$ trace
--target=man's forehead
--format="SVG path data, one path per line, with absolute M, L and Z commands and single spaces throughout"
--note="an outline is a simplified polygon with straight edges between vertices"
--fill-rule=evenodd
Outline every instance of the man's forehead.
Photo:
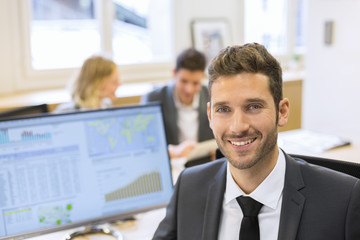
M 252 84 L 255 82 L 260 82 L 265 83 L 265 84 L 268 88 L 268 89 L 271 93 L 270 86 L 270 79 L 267 75 L 260 73 L 249 73 L 246 72 L 237 74 L 233 75 L 226 76 L 220 76 L 212 81 L 211 85 L 209 87 L 211 88 L 208 90 L 212 91 L 214 85 L 219 87 L 227 85 L 227 82 L 236 80 L 236 82 L 244 83 L 247 82 L 247 84 Z
M 184 69 L 186 70 L 182 71 L 181 70 L 176 73 L 177 78 L 179 79 L 188 80 L 194 82 L 201 82 L 203 80 L 204 76 L 204 72 L 200 71 L 201 70 L 196 71 L 192 71 Z
M 250 102 L 268 101 L 273 98 L 271 92 L 269 84 L 268 77 L 261 74 L 254 78 L 255 74 L 252 74 L 252 77 L 234 76 L 224 77 L 216 79 L 213 83 L 210 90 L 210 100 L 212 104 L 220 102 L 240 101 L 245 103 Z

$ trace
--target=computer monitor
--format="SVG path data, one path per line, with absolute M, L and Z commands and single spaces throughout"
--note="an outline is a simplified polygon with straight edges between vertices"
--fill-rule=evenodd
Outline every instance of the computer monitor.
M 94 225 L 125 218 L 141 212 L 166 206 L 173 192 L 173 183 L 162 114 L 161 104 L 149 104 L 91 111 L 86 111 L 40 116 L 10 120 L 0 120 L 0 127 L 0 239 L 18 239 L 86 225 Z

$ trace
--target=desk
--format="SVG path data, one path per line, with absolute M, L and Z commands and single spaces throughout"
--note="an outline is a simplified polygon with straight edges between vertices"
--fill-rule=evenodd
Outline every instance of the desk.
M 47 89 L 49 90 L 33 91 L 25 92 L 13 94 L 0 95 L 0 111 L 4 111 L 16 108 L 32 105 L 36 105 L 45 103 L 48 104 L 49 111 L 52 112 L 59 104 L 71 101 L 71 97 L 69 91 L 66 89 Z M 125 84 L 120 86 L 116 93 L 117 98 L 114 102 L 114 106 L 118 106 L 132 104 L 136 104 L 140 102 L 140 99 L 143 94 L 153 89 L 156 84 L 148 83 L 138 83 L 134 84 Z
M 353 143 L 349 145 L 344 145 L 349 143 L 349 139 L 344 139 L 335 135 L 331 134 L 327 134 L 304 129 L 298 129 L 290 131 L 284 132 L 279 133 L 278 138 L 278 144 L 283 150 L 289 154 L 294 154 L 328 158 L 360 163 L 360 143 Z
M 151 239 L 159 223 L 165 215 L 165 208 L 159 209 L 140 214 L 136 216 L 137 220 L 132 222 L 119 222 L 112 225 L 113 228 L 121 231 L 123 234 L 126 240 L 147 240 Z M 356 162 L 360 163 L 360 145 L 352 145 L 348 146 L 342 147 L 335 149 L 329 150 L 319 154 L 315 154 L 319 157 L 331 158 L 349 161 Z M 63 237 L 68 233 L 73 231 L 74 229 L 57 232 L 40 236 L 31 238 L 28 240 L 59 240 Z M 174 169 L 174 178 L 176 179 L 178 175 L 181 171 L 184 163 L 184 159 L 174 159 L 176 160 L 171 162 Z M 114 238 L 103 235 L 90 235 L 83 238 L 77 238 L 75 239 L 88 240 L 110 240 Z
M 353 144 L 351 145 L 345 146 L 333 149 L 317 154 L 318 157 L 322 157 L 326 158 L 342 160 L 351 162 L 360 163 L 360 144 Z
M 121 231 L 125 239 L 126 240 L 150 240 L 152 237 L 160 221 L 164 218 L 165 214 L 165 208 L 159 209 L 136 215 L 136 221 L 121 222 L 120 221 L 111 225 L 110 224 L 111 228 Z M 65 235 L 82 228 L 74 228 L 76 229 L 65 230 L 39 236 L 28 239 L 30 240 L 61 240 Z M 87 236 L 74 238 L 77 240 L 114 240 L 113 237 L 101 234 L 92 234 Z

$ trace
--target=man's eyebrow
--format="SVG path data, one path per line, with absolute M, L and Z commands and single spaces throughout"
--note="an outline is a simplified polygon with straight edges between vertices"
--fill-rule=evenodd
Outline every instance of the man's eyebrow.
M 247 99 L 246 102 L 249 103 L 260 103 L 265 105 L 266 103 L 266 101 L 264 99 L 260 98 L 250 98 L 252 99 Z
M 267 105 L 267 103 L 264 99 L 260 98 L 248 98 L 250 99 L 246 99 L 245 103 L 249 104 L 250 103 L 259 103 L 265 105 Z M 217 108 L 215 107 L 227 105 L 230 103 L 227 101 L 218 101 L 220 102 L 216 102 L 212 104 L 212 108 Z
M 229 103 L 226 101 L 220 101 L 222 102 L 217 102 L 213 104 L 212 103 L 212 107 L 215 107 L 213 108 L 220 106 L 226 105 Z

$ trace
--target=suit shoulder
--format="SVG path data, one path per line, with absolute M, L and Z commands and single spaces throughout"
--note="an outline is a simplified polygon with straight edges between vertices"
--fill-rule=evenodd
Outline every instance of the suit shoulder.
M 224 183 L 226 176 L 226 158 L 221 160 L 216 160 L 212 162 L 202 164 L 184 169 L 184 170 L 180 175 L 176 184 L 181 192 L 186 194 L 184 195 L 190 194 L 195 192 L 199 195 L 204 194 L 208 191 L 207 189 L 214 183 Z M 225 184 L 222 185 L 225 187 Z
M 145 97 L 147 101 L 159 101 L 166 97 L 168 89 L 168 86 L 166 85 L 164 86 L 158 87 L 148 93 L 143 97 Z
M 201 92 L 201 94 L 205 96 L 205 97 L 209 97 L 209 91 L 207 86 L 206 85 L 202 85 Z
M 211 176 L 212 174 L 216 174 L 219 170 L 227 166 L 226 165 L 227 160 L 224 158 L 221 159 L 217 159 L 217 160 L 202 164 L 191 167 L 185 169 L 183 173 L 184 176 L 192 176 L 207 175 Z
M 206 85 L 202 85 L 202 90 L 208 92 L 209 92 L 208 86 Z

